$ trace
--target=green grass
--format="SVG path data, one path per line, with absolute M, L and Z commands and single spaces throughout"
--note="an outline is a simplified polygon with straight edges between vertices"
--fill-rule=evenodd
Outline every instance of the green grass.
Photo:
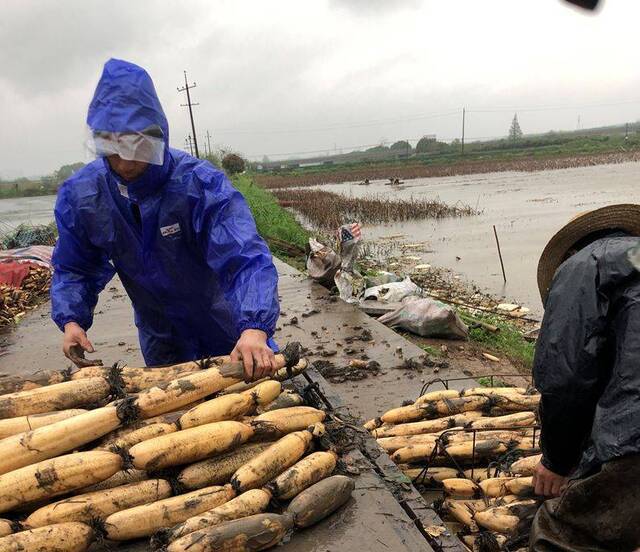
M 484 315 L 483 316 L 473 315 L 478 319 L 498 327 L 500 331 L 496 332 L 488 331 L 480 327 L 470 328 L 470 339 L 475 342 L 481 344 L 492 351 L 500 353 L 509 359 L 514 364 L 528 369 L 532 368 L 535 348 L 535 344 L 526 340 L 519 329 L 513 325 L 496 316 Z
M 420 346 L 428 355 L 436 357 L 441 357 L 442 355 L 442 351 L 438 348 L 425 344 L 420 345 Z
M 244 196 L 253 214 L 259 234 L 266 239 L 275 238 L 305 249 L 310 234 L 295 218 L 291 213 L 279 205 L 276 199 L 268 190 L 261 188 L 254 184 L 250 176 L 242 174 L 234 176 L 232 180 L 234 185 Z M 270 244 L 274 254 L 286 262 L 300 267 L 301 258 L 296 257 L 292 258 L 287 251 L 280 250 L 277 245 Z
M 484 387 L 508 387 L 509 385 L 499 378 L 495 378 L 487 377 L 480 377 L 476 379 L 480 385 Z
M 57 194 L 56 188 L 48 187 L 44 187 L 29 189 L 23 189 L 11 187 L 2 187 L 0 190 L 0 199 L 5 199 L 25 197 L 31 197 L 53 195 Z

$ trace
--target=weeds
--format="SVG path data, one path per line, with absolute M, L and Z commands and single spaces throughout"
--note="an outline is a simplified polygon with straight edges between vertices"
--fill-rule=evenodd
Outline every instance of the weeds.
M 477 382 L 483 387 L 507 387 L 510 385 L 501 379 L 496 377 L 487 376 L 477 377 Z
M 488 331 L 480 327 L 471 328 L 469 334 L 472 341 L 479 343 L 491 350 L 502 354 L 508 358 L 513 364 L 531 370 L 533 365 L 533 361 L 535 348 L 535 344 L 528 341 L 524 338 L 521 331 L 514 325 L 496 316 L 474 314 L 475 317 L 487 323 L 498 327 L 500 331 L 496 332 Z
M 268 241 L 273 238 L 289 244 L 302 251 L 306 245 L 310 234 L 305 230 L 290 212 L 280 206 L 273 195 L 269 191 L 255 185 L 249 176 L 243 175 L 238 175 L 233 178 L 233 184 L 244 196 L 253 214 L 259 234 Z M 292 254 L 291 248 L 276 244 L 270 243 L 271 251 L 284 261 L 300 267 L 299 259 L 300 255 Z
M 352 197 L 321 190 L 272 190 L 281 206 L 293 208 L 300 213 L 316 228 L 327 230 L 334 230 L 343 224 L 354 221 L 366 223 L 383 223 L 416 219 L 453 217 L 451 216 L 469 216 L 477 213 L 472 207 L 464 205 L 451 206 L 437 200 L 416 199 L 404 200 L 393 200 L 375 195 L 361 198 Z
M 425 344 L 421 344 L 420 347 L 429 355 L 435 357 L 441 357 L 443 352 L 439 349 L 435 347 Z

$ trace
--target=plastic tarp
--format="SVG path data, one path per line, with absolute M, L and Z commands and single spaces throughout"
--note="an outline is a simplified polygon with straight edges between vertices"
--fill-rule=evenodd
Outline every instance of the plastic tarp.
M 6 261 L 8 262 L 0 262 L 0 284 L 5 284 L 17 288 L 21 287 L 22 283 L 27 276 L 32 266 L 38 266 L 32 263 L 25 263 Z
M 52 264 L 51 262 L 53 250 L 53 246 L 36 245 L 32 246 L 24 247 L 14 249 L 0 250 L 0 262 L 10 261 L 19 262 L 29 262 L 45 268 L 52 268 Z

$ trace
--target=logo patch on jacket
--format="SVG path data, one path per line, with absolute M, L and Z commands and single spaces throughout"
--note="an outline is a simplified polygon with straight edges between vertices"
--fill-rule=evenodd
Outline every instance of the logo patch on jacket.
M 165 226 L 160 228 L 161 235 L 164 237 L 167 237 L 175 235 L 180 233 L 181 231 L 179 223 L 176 223 L 171 225 Z

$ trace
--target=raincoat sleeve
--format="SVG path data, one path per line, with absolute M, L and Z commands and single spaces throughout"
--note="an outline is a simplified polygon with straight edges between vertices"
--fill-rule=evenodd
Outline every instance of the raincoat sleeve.
M 269 249 L 258 233 L 250 210 L 244 198 L 230 183 L 223 174 L 215 175 L 213 185 L 205 186 L 200 208 L 201 225 L 204 233 L 204 246 L 207 264 L 217 274 L 226 299 L 232 307 L 237 325 L 238 334 L 247 329 L 258 329 L 264 331 L 269 338 L 273 336 L 279 313 L 277 289 L 278 276 Z
M 598 255 L 593 252 L 580 252 L 564 263 L 556 274 L 545 307 L 545 313 L 534 359 L 534 375 L 536 386 L 541 393 L 540 414 L 542 430 L 542 463 L 550 470 L 560 475 L 568 475 L 578 462 L 590 433 L 604 369 L 598 362 L 606 342 L 605 332 L 608 306 L 608 299 L 599 287 L 600 277 L 598 266 Z
M 114 275 L 115 271 L 104 252 L 95 247 L 88 239 L 84 230 L 78 221 L 77 213 L 69 198 L 69 191 L 64 185 L 59 191 L 55 209 L 55 217 L 59 235 L 52 259 L 54 270 L 51 289 L 52 311 L 52 319 L 63 332 L 67 322 L 77 322 L 85 331 L 91 327 L 93 320 L 93 313 L 99 294 Z

